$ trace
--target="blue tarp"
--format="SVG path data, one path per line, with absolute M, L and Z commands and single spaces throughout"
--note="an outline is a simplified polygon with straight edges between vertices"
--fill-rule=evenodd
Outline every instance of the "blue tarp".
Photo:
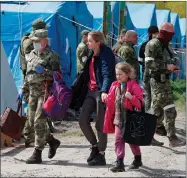
M 147 28 L 151 25 L 155 25 L 157 24 L 156 15 L 155 10 L 156 12 L 156 8 L 155 4 L 142 4 L 126 3 L 127 7 L 126 9 L 127 13 L 126 20 L 126 29 L 129 30 L 135 30 L 138 34 L 139 38 L 139 42 L 138 43 L 140 44 L 146 40 L 147 38 Z M 113 7 L 112 11 L 113 15 L 113 19 L 116 26 L 118 26 L 119 16 L 119 2 L 116 2 Z M 117 33 L 117 31 L 114 27 L 114 31 L 115 35 L 119 35 Z
M 180 47 L 180 42 L 181 38 L 180 29 L 179 21 L 179 17 L 177 13 L 170 13 L 170 17 L 171 21 L 170 21 L 174 26 L 175 35 L 173 37 L 171 43 L 172 41 L 172 46 L 175 48 Z
M 87 4 L 87 7 L 88 9 L 93 16 L 93 29 L 96 30 L 102 31 L 102 27 L 103 15 L 103 8 L 104 2 L 93 2 L 89 1 L 85 3 Z
M 22 76 L 20 68 L 19 49 L 21 37 L 25 34 L 32 31 L 32 23 L 36 18 L 41 18 L 50 25 L 49 29 L 49 36 L 52 49 L 56 51 L 60 56 L 60 60 L 64 78 L 68 86 L 70 86 L 74 79 L 76 75 L 76 48 L 81 39 L 80 32 L 85 28 L 75 24 L 69 20 L 73 20 L 87 27 L 92 28 L 93 22 L 93 17 L 88 10 L 85 2 L 77 2 L 28 2 L 24 4 L 1 4 L 1 40 L 3 44 L 16 85 L 18 89 L 22 86 Z
M 180 18 L 179 21 L 180 26 L 181 38 L 181 46 L 182 48 L 186 48 L 186 18 Z
M 158 28 L 160 28 L 160 25 L 165 22 L 170 22 L 170 10 L 156 10 L 157 24 Z
M 103 18 L 94 18 L 93 21 L 93 29 L 96 30 L 102 31 L 102 24 Z

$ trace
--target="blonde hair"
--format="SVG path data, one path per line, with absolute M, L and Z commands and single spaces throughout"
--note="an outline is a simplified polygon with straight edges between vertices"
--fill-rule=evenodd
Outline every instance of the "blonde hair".
M 95 42 L 100 42 L 100 44 L 105 44 L 105 41 L 103 33 L 102 33 L 99 31 L 92 31 L 87 34 L 90 35 L 93 39 Z
M 120 62 L 116 64 L 115 69 L 116 69 L 120 70 L 127 74 L 130 79 L 135 79 L 136 77 L 134 68 L 129 64 L 126 62 Z

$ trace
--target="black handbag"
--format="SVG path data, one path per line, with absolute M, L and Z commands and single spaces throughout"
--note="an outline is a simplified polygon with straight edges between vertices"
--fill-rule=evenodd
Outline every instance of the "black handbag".
M 127 110 L 126 117 L 125 131 L 123 137 L 124 141 L 127 143 L 139 146 L 145 146 L 150 145 L 154 135 L 156 127 L 157 121 L 157 116 L 150 114 L 146 113 L 143 111 L 137 112 L 139 111 L 133 111 Z

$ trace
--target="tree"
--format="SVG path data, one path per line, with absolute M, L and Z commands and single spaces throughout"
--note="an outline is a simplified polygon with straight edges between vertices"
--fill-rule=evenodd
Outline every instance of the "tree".
M 170 2 L 166 1 L 140 1 L 142 2 L 138 1 L 135 1 L 130 3 L 149 3 L 153 4 L 153 2 L 156 6 L 156 9 L 164 9 L 162 10 L 166 9 L 171 11 L 172 12 L 178 13 L 179 17 L 181 18 L 185 18 L 186 16 L 186 2 L 182 1 L 176 2 L 168 1 Z

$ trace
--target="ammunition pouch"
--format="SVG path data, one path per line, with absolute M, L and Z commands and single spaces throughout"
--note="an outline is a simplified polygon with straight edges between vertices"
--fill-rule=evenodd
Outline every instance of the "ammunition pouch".
M 170 74 L 157 72 L 151 72 L 150 77 L 153 78 L 158 82 L 163 83 L 167 81 L 165 80 L 169 80 L 170 76 Z

